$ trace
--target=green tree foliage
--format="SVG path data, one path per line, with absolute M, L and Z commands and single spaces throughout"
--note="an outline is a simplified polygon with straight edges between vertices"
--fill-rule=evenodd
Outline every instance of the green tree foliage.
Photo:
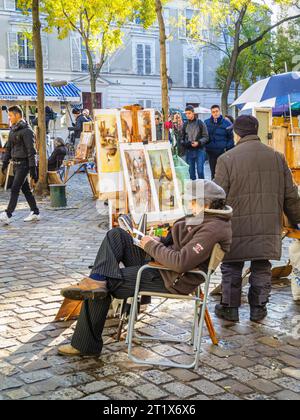
M 228 97 L 233 82 L 238 72 L 239 60 L 246 64 L 248 56 L 243 53 L 261 42 L 266 42 L 267 37 L 284 24 L 300 18 L 300 10 L 295 9 L 291 14 L 287 14 L 283 17 L 275 16 L 274 10 L 277 11 L 279 7 L 286 12 L 290 6 L 295 4 L 295 0 L 270 0 L 268 3 L 254 0 L 190 0 L 190 3 L 197 11 L 195 18 L 191 21 L 189 31 L 196 41 L 205 44 L 223 51 L 228 58 L 228 68 L 227 75 L 222 90 L 222 107 L 225 114 L 228 110 Z M 220 40 L 224 41 L 224 48 L 220 47 Z

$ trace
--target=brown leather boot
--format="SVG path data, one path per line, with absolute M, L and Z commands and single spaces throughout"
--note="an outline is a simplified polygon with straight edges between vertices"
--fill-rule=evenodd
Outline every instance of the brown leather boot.
M 61 295 L 67 299 L 81 301 L 87 299 L 102 299 L 107 297 L 108 293 L 106 281 L 101 281 L 101 282 L 93 280 L 89 278 L 84 278 L 79 284 L 68 287 L 61 290 Z
M 64 345 L 59 347 L 58 349 L 58 353 L 61 355 L 66 356 L 79 356 L 81 355 L 80 351 L 79 351 L 73 347 L 69 344 L 68 345 Z

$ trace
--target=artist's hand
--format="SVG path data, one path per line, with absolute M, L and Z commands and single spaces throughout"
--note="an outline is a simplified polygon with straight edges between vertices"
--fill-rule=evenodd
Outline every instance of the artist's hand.
M 154 235 L 154 228 L 152 227 L 148 235 L 150 237 L 154 240 L 158 242 L 160 242 L 160 240 L 161 238 L 157 236 Z
M 199 145 L 199 143 L 197 142 L 193 142 L 192 145 L 193 148 L 197 148 Z
M 142 238 L 140 242 L 140 247 L 143 249 L 145 249 L 146 246 L 149 242 L 154 241 L 154 238 L 150 236 L 146 236 Z

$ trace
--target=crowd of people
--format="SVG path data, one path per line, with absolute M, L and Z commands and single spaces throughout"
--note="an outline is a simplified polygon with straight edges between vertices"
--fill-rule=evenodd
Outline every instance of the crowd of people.
M 212 179 L 214 179 L 217 161 L 220 156 L 234 147 L 234 138 L 233 129 L 234 119 L 231 115 L 222 116 L 220 105 L 213 105 L 211 108 L 211 117 L 204 121 L 198 118 L 195 109 L 192 105 L 188 105 L 185 110 L 185 122 L 180 112 L 176 112 L 169 116 L 169 120 L 165 125 L 175 139 L 178 154 L 186 159 L 190 169 L 190 176 L 191 180 L 201 179 L 205 178 L 204 170 L 206 161 L 208 160 Z M 157 111 L 155 115 L 156 127 L 156 136 L 159 140 L 163 138 L 163 126 L 161 114 Z

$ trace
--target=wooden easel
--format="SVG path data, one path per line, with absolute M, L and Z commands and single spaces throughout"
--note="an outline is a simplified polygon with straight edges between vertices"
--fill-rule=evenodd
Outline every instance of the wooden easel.
M 138 142 L 142 142 L 141 136 L 139 135 L 138 118 L 138 113 L 141 109 L 142 111 L 142 107 L 137 105 L 132 105 L 134 106 L 126 106 L 123 108 L 132 112 L 133 130 L 132 141 L 130 142 L 134 143 Z

